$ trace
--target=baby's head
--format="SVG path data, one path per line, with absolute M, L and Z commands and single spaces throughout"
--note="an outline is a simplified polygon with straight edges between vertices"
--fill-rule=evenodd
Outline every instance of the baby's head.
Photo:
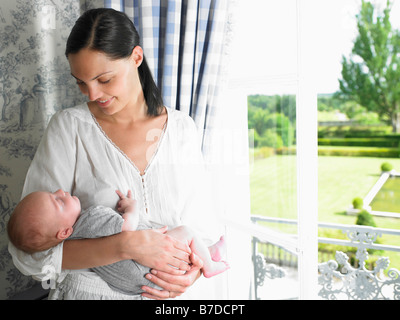
M 32 253 L 46 250 L 58 244 L 70 236 L 73 230 L 73 226 L 80 214 L 81 208 L 79 199 L 60 189 L 53 193 L 41 191 L 34 192 L 24 197 L 16 207 L 13 212 L 8 223 L 8 232 L 9 240 L 19 249 L 28 253 Z

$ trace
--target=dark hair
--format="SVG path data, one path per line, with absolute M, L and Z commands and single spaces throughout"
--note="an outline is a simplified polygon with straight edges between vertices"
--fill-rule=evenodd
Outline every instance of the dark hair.
M 100 8 L 87 11 L 79 17 L 71 31 L 67 41 L 65 55 L 77 53 L 83 48 L 87 48 L 102 52 L 111 59 L 115 60 L 120 59 L 127 58 L 132 54 L 132 50 L 140 44 L 140 37 L 133 23 L 125 13 L 108 8 Z M 141 85 L 148 108 L 147 115 L 159 115 L 163 106 L 163 102 L 160 90 L 155 83 L 149 67 L 144 56 L 143 60 L 138 69 Z

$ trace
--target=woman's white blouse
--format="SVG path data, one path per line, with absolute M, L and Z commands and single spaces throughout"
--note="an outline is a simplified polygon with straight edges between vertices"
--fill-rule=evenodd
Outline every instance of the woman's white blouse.
M 193 120 L 182 112 L 167 108 L 168 120 L 163 131 L 150 132 L 148 138 L 155 143 L 149 149 L 149 163 L 143 176 L 127 156 L 112 143 L 95 120 L 86 103 L 75 107 L 57 112 L 50 121 L 26 176 L 22 197 L 34 191 L 41 190 L 54 191 L 60 188 L 71 193 L 79 198 L 83 209 L 93 205 L 101 205 L 115 208 L 118 200 L 115 190 L 119 189 L 126 194 L 129 188 L 137 202 L 138 209 L 142 218 L 154 226 L 168 225 L 172 227 L 183 224 L 191 226 L 204 235 L 207 233 L 206 227 L 209 222 L 207 216 L 213 216 L 208 206 L 206 178 L 197 131 Z M 10 243 L 9 248 L 14 264 L 23 274 L 32 276 L 38 280 L 43 280 L 50 272 L 61 273 L 63 243 L 46 251 L 30 255 L 18 250 Z

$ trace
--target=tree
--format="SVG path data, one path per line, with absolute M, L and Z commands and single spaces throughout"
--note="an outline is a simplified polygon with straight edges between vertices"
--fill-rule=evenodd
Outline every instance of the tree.
M 287 118 L 283 113 L 275 113 L 268 116 L 266 124 L 266 128 L 271 130 L 276 131 L 277 135 L 281 137 L 282 138 L 282 142 L 284 146 L 290 146 L 293 144 L 294 140 L 294 127 L 289 120 L 288 116 Z
M 254 128 L 260 136 L 263 135 L 263 134 L 267 128 L 267 123 L 269 115 L 268 110 L 258 109 L 254 112 L 252 119 L 252 128 Z
M 342 79 L 339 80 L 340 88 L 339 94 L 341 97 L 353 100 L 365 107 L 370 111 L 376 112 L 379 116 L 381 120 L 388 122 L 392 125 L 393 132 L 400 133 L 400 31 L 392 28 L 390 21 L 391 2 L 388 0 L 385 9 L 381 12 L 376 12 L 374 6 L 370 3 L 363 0 L 360 13 L 356 15 L 357 21 L 358 35 L 354 43 L 352 53 L 348 59 L 343 56 L 342 63 Z

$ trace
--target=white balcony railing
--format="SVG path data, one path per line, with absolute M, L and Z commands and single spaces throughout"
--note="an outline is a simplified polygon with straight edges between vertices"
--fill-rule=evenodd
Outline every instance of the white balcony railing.
M 393 268 L 389 269 L 389 257 L 380 257 L 375 263 L 375 267 L 371 270 L 366 269 L 366 262 L 369 258 L 368 249 L 400 252 L 400 246 L 386 245 L 376 243 L 377 238 L 385 234 L 400 237 L 400 230 L 386 229 L 363 226 L 325 223 L 318 223 L 319 228 L 335 229 L 342 230 L 349 240 L 319 237 L 317 242 L 322 243 L 357 248 L 354 257 L 357 263 L 350 263 L 348 255 L 340 251 L 336 252 L 335 259 L 319 263 L 318 267 L 319 277 L 319 290 L 318 294 L 321 299 L 353 299 L 362 300 L 383 299 L 400 300 L 400 272 Z M 275 231 L 270 232 L 269 227 L 262 231 L 263 227 L 258 225 L 259 222 L 297 225 L 297 221 L 293 220 L 258 216 L 252 216 L 251 220 L 257 227 L 257 233 L 253 232 L 253 256 L 255 291 L 256 300 L 264 298 L 259 292 L 263 285 L 265 279 L 285 278 L 288 268 L 297 269 L 295 243 L 297 238 L 297 234 L 273 236 L 280 234 Z M 282 238 L 287 238 L 283 243 Z M 266 246 L 263 252 L 262 246 Z

